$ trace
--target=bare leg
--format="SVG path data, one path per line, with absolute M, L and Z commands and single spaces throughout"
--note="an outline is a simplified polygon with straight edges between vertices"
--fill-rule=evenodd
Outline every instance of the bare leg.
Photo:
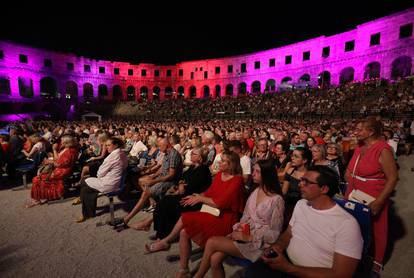
M 152 215 L 140 221 L 134 223 L 130 225 L 129 226 L 134 229 L 139 230 L 143 230 L 148 231 L 150 228 L 153 221 L 153 217 Z
M 225 273 L 224 268 L 222 263 L 227 255 L 228 254 L 226 254 L 222 252 L 216 252 L 210 257 L 211 265 L 212 277 L 215 278 L 222 277 L 224 278 L 225 277 Z
M 188 275 L 188 263 L 191 251 L 191 239 L 187 233 L 183 228 L 180 233 L 179 247 L 180 251 L 180 270 L 177 274 L 177 277 L 181 277 L 185 275 L 189 276 Z
M 230 255 L 242 258 L 244 257 L 236 247 L 231 239 L 226 237 L 212 237 L 207 241 L 201 263 L 199 268 L 197 272 L 194 277 L 204 277 L 211 265 L 213 277 L 224 277 L 224 273 L 222 263 L 226 256 Z
M 181 216 L 175 225 L 173 229 L 169 235 L 163 239 L 161 241 L 168 244 L 173 241 L 173 240 L 177 238 L 177 237 L 180 233 L 183 227 L 183 222 L 182 224 Z
M 142 208 L 150 197 L 150 193 L 149 190 L 144 190 L 138 202 L 130 213 L 124 217 L 124 222 L 127 224 Z

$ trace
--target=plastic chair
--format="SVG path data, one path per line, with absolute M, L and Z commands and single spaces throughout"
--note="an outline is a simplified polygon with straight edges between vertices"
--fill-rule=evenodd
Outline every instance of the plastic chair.
M 125 170 L 124 173 L 122 175 L 120 183 L 120 186 L 118 190 L 107 193 L 102 193 L 97 196 L 99 197 L 104 196 L 108 197 L 109 201 L 110 215 L 109 221 L 108 219 L 105 223 L 97 223 L 97 226 L 101 226 L 107 224 L 114 226 L 116 225 L 115 221 L 114 208 L 114 204 L 113 199 L 114 197 L 119 195 L 124 190 L 126 182 L 125 184 L 125 182 L 127 173 Z
M 372 238 L 371 223 L 371 215 L 369 207 L 365 205 L 336 196 L 333 199 L 334 201 L 354 217 L 357 221 L 360 227 L 361 233 L 364 241 L 363 250 L 363 256 L 368 253 Z
M 45 158 L 47 158 L 47 153 L 42 151 L 38 151 L 34 156 L 33 159 L 29 160 L 26 162 L 16 167 L 16 171 L 21 174 L 22 174 L 23 182 L 23 186 L 18 188 L 13 189 L 13 191 L 28 189 L 27 182 L 27 175 L 35 172 L 42 163 Z

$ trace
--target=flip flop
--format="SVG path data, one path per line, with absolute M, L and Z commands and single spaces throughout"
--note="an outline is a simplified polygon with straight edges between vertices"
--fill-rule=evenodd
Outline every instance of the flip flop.
M 25 208 L 29 208 L 33 207 L 37 205 L 39 205 L 42 203 L 39 201 L 30 201 L 30 202 L 25 204 Z
M 160 245 L 160 241 L 156 241 L 158 242 L 153 242 L 149 244 L 145 244 L 145 248 L 147 252 L 144 254 L 148 254 L 157 252 L 162 251 L 166 251 L 170 249 L 171 245 L 169 244 L 166 246 L 162 246 Z

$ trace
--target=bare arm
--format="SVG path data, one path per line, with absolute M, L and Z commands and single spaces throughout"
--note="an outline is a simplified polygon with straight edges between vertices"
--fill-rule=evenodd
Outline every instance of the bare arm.
M 381 153 L 379 160 L 385 174 L 386 181 L 383 189 L 381 193 L 376 199 L 376 200 L 369 205 L 371 209 L 372 214 L 376 215 L 380 212 L 382 208 L 386 201 L 392 193 L 397 183 L 398 177 L 398 173 L 393 155 L 390 150 L 384 149 Z

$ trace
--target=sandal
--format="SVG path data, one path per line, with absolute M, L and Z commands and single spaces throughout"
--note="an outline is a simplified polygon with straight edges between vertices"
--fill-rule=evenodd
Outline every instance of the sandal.
M 159 241 L 148 244 L 145 244 L 145 248 L 147 252 L 146 254 L 154 253 L 157 252 L 162 251 L 166 251 L 170 249 L 170 244 L 167 243 L 167 244 L 163 246 L 161 242 L 162 241 Z
M 25 208 L 29 208 L 33 207 L 37 205 L 40 205 L 41 203 L 42 202 L 35 200 L 33 200 L 31 201 L 25 205 Z

